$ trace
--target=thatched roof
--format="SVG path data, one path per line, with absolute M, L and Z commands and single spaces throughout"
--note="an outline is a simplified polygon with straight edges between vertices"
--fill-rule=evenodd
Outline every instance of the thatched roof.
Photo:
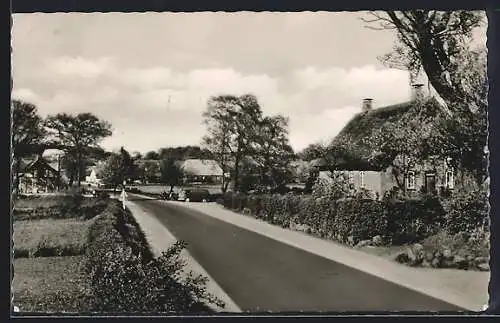
M 324 160 L 322 165 L 328 164 L 338 169 L 351 170 L 381 170 L 387 168 L 395 156 L 384 156 L 374 154 L 379 150 L 375 140 L 369 140 L 378 132 L 386 126 L 390 124 L 395 124 L 403 122 L 405 116 L 416 106 L 414 100 L 402 103 L 374 109 L 364 112 L 359 113 L 352 118 L 333 140 L 330 146 L 330 153 L 325 164 Z M 439 103 L 432 97 L 426 100 L 422 106 L 423 109 L 428 109 L 434 111 Z M 346 142 L 350 142 L 347 147 L 342 144 Z
M 223 176 L 223 171 L 220 167 L 215 160 L 191 159 L 186 159 L 182 164 L 181 168 L 185 175 L 206 176 Z

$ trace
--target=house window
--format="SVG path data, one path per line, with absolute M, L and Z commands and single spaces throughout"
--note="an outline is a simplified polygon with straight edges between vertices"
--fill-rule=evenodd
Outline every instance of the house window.
M 450 189 L 453 189 L 454 187 L 454 174 L 452 170 L 448 170 L 447 172 L 446 170 L 445 183 L 446 187 Z
M 415 178 L 415 173 L 413 171 L 409 171 L 407 174 L 407 189 L 415 189 L 416 185 Z
M 365 183 L 364 178 L 365 174 L 364 171 L 360 171 L 360 187 L 364 188 L 365 187 Z

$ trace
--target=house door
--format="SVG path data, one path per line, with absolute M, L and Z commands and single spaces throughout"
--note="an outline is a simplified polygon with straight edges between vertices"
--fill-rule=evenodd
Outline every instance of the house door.
M 436 177 L 434 173 L 429 173 L 425 175 L 425 186 L 426 192 L 431 193 L 436 192 Z

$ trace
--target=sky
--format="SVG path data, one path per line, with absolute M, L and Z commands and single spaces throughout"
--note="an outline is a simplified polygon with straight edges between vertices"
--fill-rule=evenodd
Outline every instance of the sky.
M 103 147 L 111 150 L 123 146 L 130 151 L 144 152 L 164 147 L 201 144 L 201 139 L 206 133 L 202 115 L 209 97 L 221 94 L 256 94 L 265 115 L 281 114 L 288 117 L 290 145 L 297 151 L 312 143 L 328 143 L 360 109 L 363 97 L 373 98 L 374 108 L 408 100 L 410 94 L 409 77 L 406 71 L 385 68 L 376 58 L 391 50 L 395 40 L 394 32 L 369 30 L 361 19 L 365 12 L 234 13 L 208 12 L 203 13 L 98 13 L 14 14 L 12 33 L 12 68 L 13 86 L 12 97 L 36 104 L 42 116 L 63 112 L 70 113 L 91 112 L 112 124 L 114 134 L 102 142 Z

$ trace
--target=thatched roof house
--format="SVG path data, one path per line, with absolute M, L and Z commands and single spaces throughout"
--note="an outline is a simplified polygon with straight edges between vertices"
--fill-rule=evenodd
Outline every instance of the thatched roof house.
M 413 112 L 417 112 L 424 116 L 417 132 L 422 132 L 418 137 L 424 145 L 426 138 L 429 134 L 429 125 L 436 121 L 443 113 L 443 107 L 435 97 L 424 97 L 421 85 L 415 85 L 412 97 L 408 102 L 373 109 L 372 99 L 364 99 L 361 111 L 352 118 L 332 141 L 329 154 L 322 159 L 314 160 L 316 167 L 319 171 L 339 171 L 348 174 L 350 182 L 357 188 L 364 188 L 377 192 L 379 196 L 396 186 L 416 191 L 422 188 L 433 191 L 435 187 L 454 187 L 454 177 L 451 169 L 446 163 L 438 172 L 434 166 L 430 168 L 425 161 L 420 165 L 411 166 L 403 173 L 395 173 L 393 166 L 396 158 L 401 157 L 393 151 L 382 150 L 380 140 L 376 140 L 383 131 L 390 131 L 395 128 L 404 129 L 413 116 Z
M 224 174 L 222 169 L 215 160 L 192 159 L 188 159 L 183 161 L 180 167 L 185 175 L 200 176 L 221 176 Z

